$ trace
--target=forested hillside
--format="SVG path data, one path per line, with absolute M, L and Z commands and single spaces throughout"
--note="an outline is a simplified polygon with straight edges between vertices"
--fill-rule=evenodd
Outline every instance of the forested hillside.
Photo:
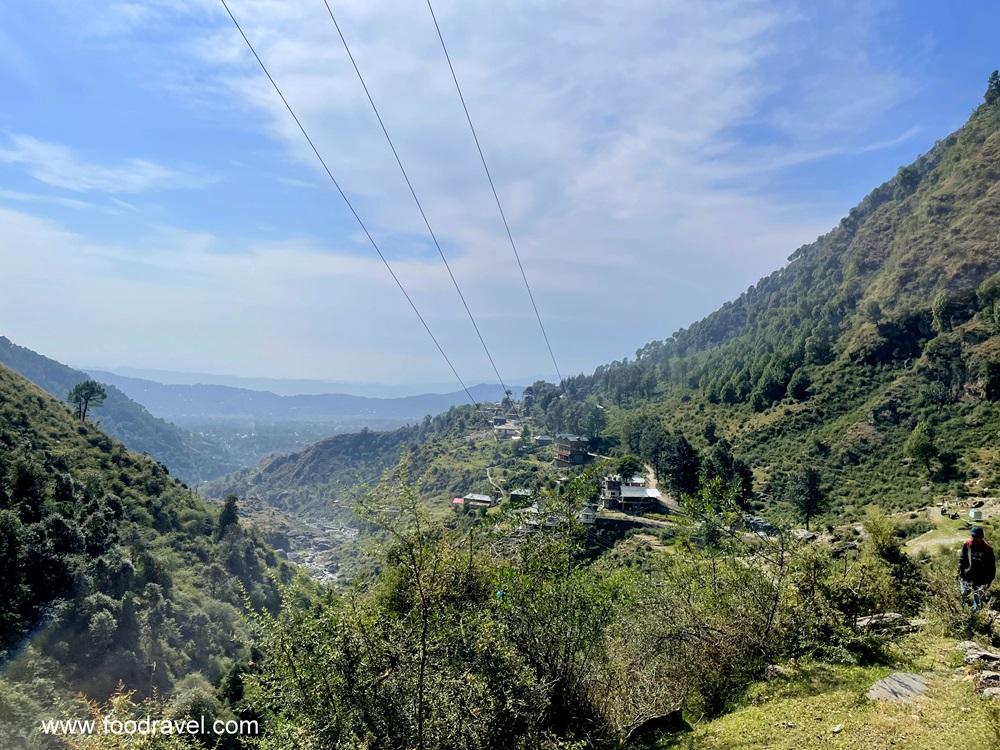
M 221 513 L 168 475 L 158 461 L 129 451 L 12 370 L 0 366 L 0 577 L 4 591 L 0 633 L 0 747 L 21 747 L 14 738 L 25 722 L 35 724 L 78 691 L 98 699 L 108 695 L 121 682 L 142 697 L 156 691 L 166 697 L 181 686 L 189 698 L 200 696 L 211 705 L 215 702 L 213 685 L 244 655 L 240 614 L 246 600 L 260 608 L 275 610 L 279 601 L 272 570 L 287 580 L 291 575 L 253 531 L 242 526 L 232 504 Z
M 208 483 L 202 490 L 211 497 L 223 497 L 229 494 L 258 497 L 268 503 L 288 512 L 355 522 L 354 505 L 367 489 L 405 456 L 410 475 L 424 497 L 439 500 L 438 507 L 446 509 L 448 498 L 472 492 L 496 494 L 497 490 L 487 477 L 487 468 L 492 467 L 494 481 L 503 483 L 508 489 L 537 486 L 548 478 L 540 464 L 551 462 L 550 446 L 537 446 L 531 441 L 497 442 L 483 423 L 482 416 L 470 407 L 455 407 L 445 413 L 425 420 L 420 425 L 387 432 L 366 431 L 324 439 L 302 451 L 265 460 L 257 467 Z
M 613 362 L 590 375 L 570 378 L 560 387 L 538 383 L 529 392 L 532 414 L 549 429 L 587 430 L 599 405 L 609 414 L 609 433 L 653 462 L 664 463 L 669 433 L 681 434 L 703 452 L 723 436 L 754 466 L 757 492 L 769 500 L 781 500 L 776 486 L 784 475 L 804 463 L 817 466 L 841 510 L 848 504 L 919 504 L 933 494 L 966 494 L 1000 490 L 1000 455 L 996 447 L 1000 412 L 1000 103 L 982 105 L 964 126 L 871 193 L 832 231 L 793 253 L 787 264 L 706 318 L 638 351 L 634 360 Z M 661 424 L 643 440 L 651 415 Z
M 233 471 L 240 466 L 223 447 L 154 416 L 113 385 L 106 385 L 107 399 L 93 410 L 92 417 L 102 430 L 125 443 L 132 450 L 147 453 L 169 467 L 170 471 L 187 482 L 194 483 Z M 64 400 L 70 390 L 78 383 L 88 380 L 90 376 L 12 342 L 5 337 L 0 336 L 0 363 L 23 376 L 59 400 Z

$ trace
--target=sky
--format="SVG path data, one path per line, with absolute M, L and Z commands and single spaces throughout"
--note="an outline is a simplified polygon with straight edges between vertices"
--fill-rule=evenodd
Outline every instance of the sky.
M 562 373 L 588 372 L 697 320 L 783 264 L 795 249 L 827 231 L 871 189 L 964 122 L 981 98 L 989 71 L 1000 66 L 993 2 L 760 2 L 756 0 L 438 2 L 434 6 Z M 0 336 L 77 366 L 124 366 L 259 376 L 396 383 L 450 381 L 452 375 L 216 0 L 40 0 L 0 5 Z M 425 0 L 330 3 L 504 380 L 519 383 L 556 377 L 466 123 Z M 493 373 L 432 243 L 321 0 L 231 0 L 230 6 L 463 379 L 488 383 Z

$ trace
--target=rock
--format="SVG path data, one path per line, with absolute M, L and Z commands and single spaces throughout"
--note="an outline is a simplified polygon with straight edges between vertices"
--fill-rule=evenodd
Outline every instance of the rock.
M 1000 662 L 1000 653 L 981 648 L 977 645 L 965 650 L 964 664 L 969 665 L 978 665 L 995 664 Z
M 994 671 L 987 670 L 977 673 L 974 678 L 978 689 L 982 691 L 991 688 L 1000 688 L 1000 672 Z
M 881 700 L 897 702 L 908 702 L 923 695 L 926 691 L 927 687 L 925 678 L 919 674 L 896 672 L 876 682 L 869 690 L 867 694 L 868 699 L 874 701 Z
M 814 532 L 800 528 L 790 530 L 793 537 L 800 541 L 814 541 L 819 536 Z
M 973 641 L 967 640 L 956 643 L 955 650 L 966 652 L 972 649 L 980 649 L 979 645 Z
M 856 625 L 859 630 L 875 630 L 891 628 L 904 619 L 901 614 L 893 612 L 885 612 L 857 618 Z
M 844 728 L 843 724 L 836 724 L 831 730 L 832 734 L 837 734 L 841 732 Z
M 921 618 L 909 619 L 898 613 L 889 612 L 875 614 L 858 618 L 856 624 L 857 630 L 887 633 L 904 633 L 915 632 L 927 625 L 927 620 Z
M 770 664 L 765 667 L 764 674 L 765 679 L 770 680 L 788 677 L 788 670 L 778 665 Z
M 981 697 L 994 700 L 1000 700 L 1000 687 L 988 687 L 981 692 Z
M 844 541 L 836 543 L 832 548 L 832 553 L 835 558 L 841 558 L 851 550 L 857 549 L 861 546 L 859 542 L 855 541 Z

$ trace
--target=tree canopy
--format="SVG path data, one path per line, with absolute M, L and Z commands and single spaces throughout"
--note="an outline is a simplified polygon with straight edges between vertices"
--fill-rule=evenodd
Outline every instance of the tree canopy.
M 68 393 L 67 400 L 76 407 L 77 417 L 82 421 L 86 420 L 88 409 L 92 406 L 96 407 L 103 403 L 107 397 L 107 393 L 103 385 L 93 379 L 79 382 Z

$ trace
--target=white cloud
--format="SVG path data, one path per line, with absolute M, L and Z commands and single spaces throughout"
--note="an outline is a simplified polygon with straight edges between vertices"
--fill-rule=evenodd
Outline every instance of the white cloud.
M 523 3 L 505 0 L 483 4 L 440 1 L 435 7 L 524 260 L 566 372 L 588 369 L 702 316 L 784 261 L 791 250 L 833 226 L 842 208 L 768 191 L 790 166 L 892 146 L 911 135 L 880 131 L 881 117 L 904 96 L 908 81 L 874 51 L 878 14 L 861 1 L 835 10 L 836 23 L 826 23 L 812 5 L 738 0 Z M 187 369 L 382 379 L 403 361 L 413 379 L 441 379 L 440 364 L 384 270 L 352 236 L 337 247 L 319 240 L 232 248 L 224 238 L 162 231 L 149 251 L 99 249 L 48 226 L 44 233 L 54 264 L 62 252 L 91 258 L 76 270 L 92 282 L 68 296 L 87 309 L 93 289 L 123 299 L 115 339 L 136 364 L 170 365 L 164 357 L 184 357 Z M 448 256 L 506 373 L 545 373 L 547 359 L 424 3 L 384 4 L 346 0 L 333 6 Z M 484 376 L 488 371 L 438 260 L 413 256 L 411 238 L 425 231 L 322 4 L 232 0 L 232 8 L 369 225 L 397 260 L 397 271 L 462 365 Z M 163 54 L 139 32 L 151 24 L 171 48 L 171 67 L 156 66 L 155 83 L 222 121 L 255 128 L 299 164 L 318 170 L 306 181 L 298 168 L 275 179 L 306 190 L 326 177 L 229 21 L 215 3 L 159 0 L 148 3 L 75 3 L 71 10 L 93 20 L 92 33 L 127 47 L 134 65 Z M 152 162 L 122 161 L 110 167 L 88 164 L 64 148 L 31 140 L 14 143 L 0 158 L 24 164 L 36 178 L 62 188 L 126 193 L 166 186 L 188 175 Z M 156 348 L 126 331 L 137 319 L 156 329 Z M 81 359 L 119 361 L 108 336 L 109 355 Z M 254 169 L 251 151 L 240 162 Z
M 21 165 L 35 179 L 50 186 L 78 192 L 94 191 L 108 193 L 135 193 L 168 188 L 197 187 L 206 184 L 206 178 L 191 171 L 177 170 L 146 159 L 130 158 L 111 165 L 106 165 L 84 160 L 71 149 L 63 145 L 49 142 L 28 135 L 8 134 L 6 145 L 0 146 L 0 163 Z
M 69 362 L 105 362 L 154 361 L 182 369 L 201 363 L 226 371 L 273 373 L 321 371 L 372 379 L 379 372 L 421 371 L 441 375 L 441 368 L 399 299 L 385 293 L 384 275 L 370 259 L 292 244 L 255 247 L 236 255 L 228 254 L 226 244 L 215 237 L 164 228 L 141 246 L 97 244 L 56 224 L 27 214 L 0 208 L 0 224 L 5 228 L 0 258 L 6 278 L 18 279 L 0 295 L 0 320 L 4 321 L 3 335 Z M 384 330 L 394 331 L 388 348 L 378 334 Z M 331 281 L 339 281 L 339 293 L 330 294 Z M 420 268 L 410 275 L 419 283 Z
M 0 189 L 0 199 L 19 202 L 38 203 L 49 203 L 66 208 L 83 209 L 91 209 L 95 208 L 94 204 L 74 198 L 70 198 L 20 191 L 4 189 Z

